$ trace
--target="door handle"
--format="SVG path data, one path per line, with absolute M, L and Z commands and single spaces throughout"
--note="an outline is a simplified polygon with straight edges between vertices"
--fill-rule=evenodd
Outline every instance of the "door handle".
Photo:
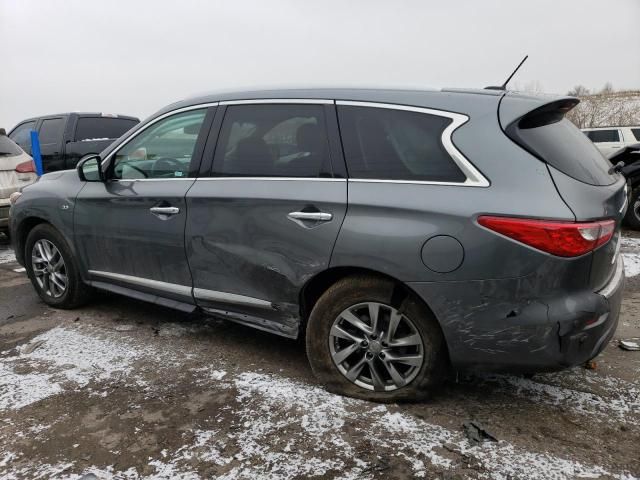
M 296 211 L 288 213 L 288 217 L 293 220 L 310 221 L 324 222 L 332 220 L 333 216 L 331 213 L 323 212 L 305 212 Z
M 162 215 L 169 216 L 177 214 L 181 211 L 178 207 L 152 207 L 151 209 L 150 207 L 150 212 L 155 215 Z

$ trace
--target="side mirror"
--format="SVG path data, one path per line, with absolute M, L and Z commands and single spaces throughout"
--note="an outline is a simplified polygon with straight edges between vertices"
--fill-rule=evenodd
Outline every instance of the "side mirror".
M 80 180 L 88 182 L 100 182 L 104 181 L 102 169 L 102 161 L 100 156 L 96 154 L 89 154 L 82 157 L 77 164 L 76 169 Z

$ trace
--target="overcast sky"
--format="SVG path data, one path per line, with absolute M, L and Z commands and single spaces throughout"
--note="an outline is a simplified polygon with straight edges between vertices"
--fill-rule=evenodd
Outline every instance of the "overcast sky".
M 576 84 L 599 89 L 609 80 L 615 88 L 640 89 L 640 0 L 566 0 L 328 1 L 280 0 L 202 1 L 124 0 L 94 1 L 0 0 L 0 125 L 9 128 L 29 116 L 77 110 L 129 114 L 144 117 L 171 102 L 206 91 L 279 86 L 335 86 L 480 87 L 501 83 L 525 54 L 531 55 L 512 85 L 522 88 L 535 82 L 546 92 L 564 93 Z

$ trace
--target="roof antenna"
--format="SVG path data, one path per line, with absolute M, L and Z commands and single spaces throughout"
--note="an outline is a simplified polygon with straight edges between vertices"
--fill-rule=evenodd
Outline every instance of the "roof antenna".
M 528 58 L 528 55 L 525 55 L 525 56 L 515 69 L 507 79 L 501 86 L 489 86 L 485 87 L 485 89 L 494 90 L 500 90 L 505 91 L 507 85 L 512 78 Z

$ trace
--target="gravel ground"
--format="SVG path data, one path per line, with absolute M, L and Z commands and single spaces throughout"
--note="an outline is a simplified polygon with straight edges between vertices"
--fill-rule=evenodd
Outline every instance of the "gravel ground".
M 101 295 L 90 306 L 74 311 L 53 310 L 40 301 L 6 245 L 0 247 L 0 479 L 65 478 L 138 478 L 342 478 L 346 479 L 391 478 L 625 478 L 640 478 L 640 352 L 623 351 L 616 345 L 620 338 L 640 337 L 640 236 L 628 232 L 623 245 L 628 278 L 619 329 L 593 370 L 581 368 L 527 378 L 501 375 L 451 377 L 440 393 L 428 403 L 386 406 L 335 396 L 318 387 L 308 366 L 303 345 L 225 321 L 180 313 L 116 296 Z M 473 445 L 464 434 L 463 422 L 476 420 L 498 440 Z

